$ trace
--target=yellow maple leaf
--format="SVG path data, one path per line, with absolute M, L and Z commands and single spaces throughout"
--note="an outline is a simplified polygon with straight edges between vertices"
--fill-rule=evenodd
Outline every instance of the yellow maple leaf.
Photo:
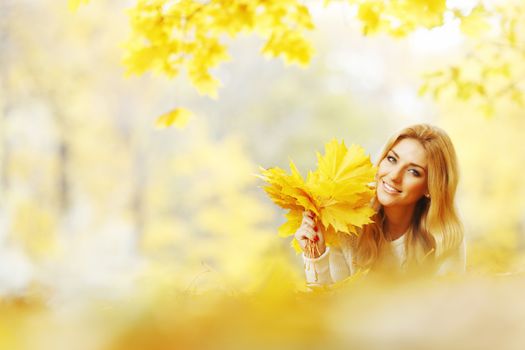
M 262 50 L 262 53 L 271 57 L 283 56 L 285 63 L 288 64 L 296 63 L 303 67 L 309 64 L 314 51 L 311 45 L 302 34 L 291 30 L 285 30 L 281 31 L 274 31 L 265 45 Z
M 278 205 L 286 209 L 303 211 L 304 210 L 310 210 L 315 213 L 319 213 L 312 196 L 308 191 L 306 184 L 304 180 L 298 171 L 293 162 L 290 162 L 290 167 L 292 171 L 292 175 L 288 175 L 283 169 L 277 167 L 268 169 L 261 168 L 262 173 L 261 178 L 269 184 L 264 189 L 272 200 Z
M 290 211 L 285 215 L 287 220 L 279 229 L 279 235 L 284 237 L 293 235 L 301 224 L 303 211 L 309 210 L 316 214 L 318 223 L 322 228 L 328 245 L 339 245 L 340 234 L 353 235 L 358 233 L 357 229 L 370 222 L 375 211 L 370 207 L 370 201 L 376 193 L 370 184 L 374 182 L 376 169 L 372 164 L 369 157 L 360 146 L 352 145 L 348 150 L 344 143 L 333 140 L 326 144 L 324 157 L 317 152 L 318 162 L 318 168 L 314 171 L 309 173 L 306 182 L 291 160 L 290 164 L 291 174 L 279 168 L 263 169 L 261 177 L 267 184 L 264 189 L 272 200 L 281 207 Z M 297 250 L 301 250 L 294 238 L 291 245 Z
M 378 31 L 381 21 L 380 12 L 381 14 L 381 9 L 384 5 L 380 3 L 364 3 L 359 6 L 358 13 L 358 18 L 364 23 L 363 31 L 365 35 L 372 34 Z
M 156 125 L 159 128 L 166 128 L 172 126 L 179 128 L 184 128 L 187 124 L 191 116 L 192 115 L 190 111 L 184 108 L 177 108 L 157 118 Z
M 193 67 L 188 70 L 188 74 L 192 85 L 196 88 L 199 93 L 203 95 L 207 95 L 215 100 L 218 97 L 217 90 L 221 85 L 220 81 L 211 76 L 203 67 Z
M 286 215 L 287 221 L 279 227 L 278 232 L 279 236 L 283 237 L 287 237 L 293 235 L 297 230 L 300 226 L 302 221 L 302 210 L 297 209 L 295 210 L 290 210 Z
M 376 170 L 372 165 L 369 157 L 360 146 L 354 145 L 347 149 L 344 142 L 340 143 L 335 139 L 325 145 L 325 156 L 318 155 L 318 168 L 316 172 L 316 182 L 310 185 L 316 197 L 320 198 L 320 218 L 324 228 L 327 229 L 331 226 L 334 230 L 345 233 L 356 233 L 355 228 L 370 222 L 370 218 L 373 214 L 373 210 L 368 205 L 375 191 L 368 185 L 374 181 Z

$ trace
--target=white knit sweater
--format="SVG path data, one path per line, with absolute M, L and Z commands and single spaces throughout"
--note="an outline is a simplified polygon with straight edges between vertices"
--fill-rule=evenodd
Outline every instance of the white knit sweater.
M 308 258 L 303 254 L 304 264 L 307 284 L 312 285 L 327 285 L 342 280 L 356 272 L 352 263 L 352 245 L 343 245 L 342 248 L 327 247 L 325 252 L 319 258 Z M 450 272 L 461 273 L 465 272 L 466 258 L 466 249 L 465 238 L 459 247 L 457 253 L 452 255 L 441 263 L 437 271 L 437 275 L 446 274 Z M 406 259 L 404 240 L 405 242 L 405 234 L 390 243 L 395 257 L 400 268 Z

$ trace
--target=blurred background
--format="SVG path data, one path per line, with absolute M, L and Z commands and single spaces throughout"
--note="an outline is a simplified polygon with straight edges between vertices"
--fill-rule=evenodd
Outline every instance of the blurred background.
M 415 348 L 428 338 L 438 348 L 445 345 L 438 329 L 425 319 L 439 313 L 438 303 L 454 302 L 445 309 L 451 312 L 479 295 L 467 316 L 451 325 L 441 319 L 447 335 L 459 329 L 455 341 L 486 346 L 497 340 L 480 336 L 479 331 L 494 324 L 469 323 L 481 313 L 501 325 L 523 323 L 524 309 L 504 296 L 523 287 L 525 219 L 525 120 L 519 94 L 523 86 L 523 15 L 515 9 L 515 48 L 481 46 L 487 38 L 462 35 L 459 22 L 452 19 L 436 29 L 417 29 L 403 39 L 386 35 L 364 36 L 354 8 L 342 2 L 325 7 L 315 1 L 306 1 L 316 28 L 307 34 L 316 52 L 308 68 L 284 64 L 282 60 L 264 58 L 259 51 L 264 42 L 253 34 L 227 40 L 232 59 L 212 71 L 222 83 L 216 100 L 195 93 L 184 76 L 173 79 L 153 74 L 125 77 L 122 45 L 130 31 L 126 10 L 134 1 L 95 0 L 71 13 L 66 1 L 44 0 L 0 1 L 0 298 L 3 310 L 0 325 L 0 343 L 9 348 L 70 348 L 72 342 L 81 348 L 191 348 L 198 328 L 210 336 L 204 347 L 240 348 L 253 340 L 248 332 L 245 339 L 231 332 L 253 315 L 242 299 L 227 299 L 249 291 L 264 291 L 261 305 L 297 315 L 289 320 L 277 311 L 249 324 L 266 330 L 265 339 L 281 349 L 305 344 L 283 339 L 269 324 L 279 318 L 280 326 L 314 349 L 327 343 L 324 336 L 329 333 L 334 345 L 381 348 L 386 340 L 371 340 L 380 333 L 396 347 Z M 302 260 L 276 232 L 285 214 L 267 198 L 256 175 L 261 167 L 287 167 L 291 158 L 304 174 L 317 165 L 315 155 L 332 137 L 363 146 L 375 161 L 386 138 L 402 127 L 421 122 L 439 125 L 449 133 L 458 153 L 461 175 L 457 203 L 467 237 L 467 281 L 446 287 L 426 284 L 398 287 L 388 299 L 375 288 L 380 304 L 353 290 L 355 303 L 343 304 L 355 313 L 344 321 L 333 315 L 313 325 L 297 322 L 306 311 L 314 315 L 331 308 L 334 299 L 311 302 L 310 297 L 285 294 L 303 282 Z M 456 80 L 458 94 L 436 92 L 432 71 L 475 70 L 478 62 L 494 62 L 493 51 L 499 52 L 501 74 L 479 84 L 483 87 L 502 86 L 494 96 L 482 100 L 471 93 L 461 97 L 460 80 Z M 185 128 L 156 128 L 156 118 L 181 104 L 194 113 Z M 212 331 L 234 310 L 242 310 L 220 333 Z M 515 348 L 517 328 L 509 328 L 507 348 Z M 476 1 L 451 2 L 470 11 Z M 414 326 L 421 327 L 420 337 L 410 337 Z M 174 328 L 148 328 L 153 324 L 178 326 Z M 48 331 L 61 327 L 67 337 Z M 513 278 L 504 285 L 495 282 L 502 278 Z M 408 316 L 403 320 L 396 317 L 402 309 Z M 198 310 L 210 313 L 204 322 Z M 374 304 L 375 312 L 361 311 Z M 109 329 L 99 324 L 111 319 Z M 423 301 L 433 300 L 436 308 Z

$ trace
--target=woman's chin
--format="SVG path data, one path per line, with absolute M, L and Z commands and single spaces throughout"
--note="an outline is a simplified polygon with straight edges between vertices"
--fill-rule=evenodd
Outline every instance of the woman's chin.
M 391 198 L 393 197 L 385 193 L 378 192 L 377 195 L 378 202 L 384 207 L 387 207 L 395 203 L 396 202 L 395 198 Z

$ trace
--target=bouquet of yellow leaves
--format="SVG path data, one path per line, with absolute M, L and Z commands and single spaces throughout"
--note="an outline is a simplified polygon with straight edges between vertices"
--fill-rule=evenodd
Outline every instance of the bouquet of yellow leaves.
M 344 143 L 334 139 L 325 145 L 325 155 L 323 156 L 317 152 L 318 165 L 317 170 L 309 172 L 305 182 L 292 160 L 290 162 L 291 176 L 282 169 L 277 167 L 268 169 L 261 168 L 262 176 L 258 176 L 268 183 L 264 189 L 272 200 L 281 207 L 290 211 L 286 214 L 287 221 L 279 229 L 279 235 L 283 237 L 294 235 L 301 224 L 304 211 L 308 210 L 316 215 L 317 224 L 321 226 L 327 245 L 338 246 L 341 234 L 354 235 L 358 234 L 357 228 L 371 222 L 371 218 L 375 211 L 369 205 L 375 193 L 374 182 L 377 169 L 373 165 L 362 147 L 352 144 L 348 150 Z M 299 244 L 294 238 L 292 245 L 297 251 L 301 251 Z

